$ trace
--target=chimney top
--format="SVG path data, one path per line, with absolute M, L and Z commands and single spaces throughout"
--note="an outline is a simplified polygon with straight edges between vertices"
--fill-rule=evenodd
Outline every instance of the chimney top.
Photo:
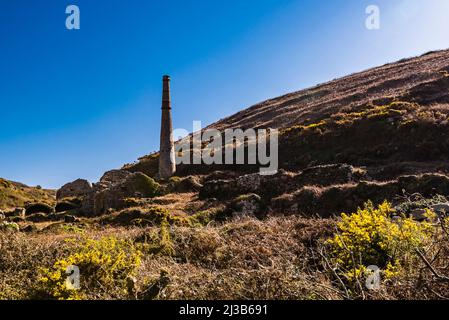
M 163 80 L 170 80 L 170 76 L 168 75 L 164 75 L 163 78 Z

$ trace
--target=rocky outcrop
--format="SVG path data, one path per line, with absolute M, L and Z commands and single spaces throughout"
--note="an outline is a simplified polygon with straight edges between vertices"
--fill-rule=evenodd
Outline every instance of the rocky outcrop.
M 83 179 L 79 179 L 65 185 L 58 190 L 56 196 L 56 197 L 58 201 L 65 198 L 78 197 L 82 198 L 89 195 L 93 192 L 93 188 L 92 184 L 88 181 Z
M 54 212 L 54 208 L 51 206 L 47 204 L 43 203 L 34 203 L 27 206 L 26 207 L 26 213 L 25 211 L 26 216 L 28 216 L 34 214 L 42 213 L 45 214 L 49 214 Z
M 12 210 L 4 211 L 3 213 L 6 218 L 11 218 L 15 217 L 22 218 L 24 219 L 25 217 L 26 209 L 24 208 L 16 208 Z
M 344 164 L 334 164 L 330 165 L 317 166 L 308 168 L 303 171 L 297 176 L 296 180 L 299 185 L 305 185 L 326 186 L 342 184 L 354 182 L 367 179 L 367 175 L 365 170 L 360 168 L 356 168 L 350 165 Z
M 91 185 L 87 180 L 79 179 L 63 186 L 57 193 L 58 202 L 56 206 L 56 212 L 62 212 L 75 209 L 80 214 L 88 216 L 97 216 L 106 212 L 110 209 L 117 209 L 125 207 L 125 200 L 128 198 L 150 198 L 158 195 L 161 190 L 161 186 L 153 179 L 139 172 L 131 173 L 124 170 L 112 170 L 105 173 L 98 183 Z
M 325 217 L 338 215 L 342 212 L 352 212 L 363 205 L 368 199 L 375 203 L 380 203 L 386 200 L 394 202 L 398 195 L 418 193 L 425 197 L 431 197 L 437 195 L 449 195 L 449 176 L 438 174 L 425 174 L 414 176 L 404 176 L 400 177 L 396 180 L 385 182 L 375 182 L 363 181 L 356 183 L 337 185 L 328 187 L 308 186 L 303 187 L 296 191 L 291 193 L 286 193 L 271 200 L 270 206 L 273 213 L 288 214 L 302 214 L 310 216 L 316 214 Z M 439 212 L 445 212 L 449 209 L 449 205 L 443 204 L 429 208 Z M 417 220 L 422 218 L 423 211 L 417 211 L 412 214 Z
M 151 198 L 157 196 L 160 191 L 160 185 L 153 179 L 141 173 L 133 173 L 120 183 L 111 186 L 107 188 L 103 188 L 94 194 L 93 211 L 95 215 L 100 215 L 105 213 L 110 209 L 120 209 L 125 207 L 125 199 L 130 198 Z
M 125 180 L 131 175 L 131 173 L 125 170 L 112 170 L 105 173 L 100 180 L 100 183 L 107 185 L 108 187 L 122 183 Z
M 269 176 L 264 176 L 257 173 L 240 176 L 234 179 L 222 180 L 215 180 L 207 181 L 201 189 L 200 194 L 200 198 L 215 198 L 223 200 L 232 198 L 236 196 L 252 193 L 257 194 L 267 201 L 269 201 L 274 197 L 287 193 L 295 191 L 305 186 L 318 186 L 323 187 L 338 184 L 354 183 L 364 179 L 368 179 L 365 170 L 344 164 L 334 164 L 336 165 L 319 166 L 311 167 L 299 173 L 294 173 L 281 170 L 275 175 Z
M 262 213 L 264 205 L 263 206 L 262 200 L 260 196 L 256 194 L 249 194 L 243 195 L 238 197 L 232 201 L 228 208 L 228 209 L 233 217 L 239 217 L 258 216 Z
M 83 201 L 82 199 L 78 198 L 66 198 L 56 204 L 55 211 L 57 213 L 74 210 L 78 210 L 82 209 Z
M 200 192 L 200 198 L 204 199 L 209 198 L 216 198 L 222 200 L 231 199 L 237 196 L 253 193 L 257 194 L 264 198 L 269 198 L 274 195 L 283 193 L 287 190 L 293 187 L 295 174 L 294 174 L 281 170 L 276 175 L 270 176 L 263 176 L 257 173 L 253 174 L 250 174 L 238 177 L 232 180 L 217 180 L 207 181 L 201 189 Z
M 168 187 L 168 191 L 170 192 L 185 193 L 192 192 L 196 192 L 200 191 L 203 186 L 201 183 L 199 178 L 194 176 L 189 176 L 185 178 L 179 178 L 177 177 L 171 178 Z

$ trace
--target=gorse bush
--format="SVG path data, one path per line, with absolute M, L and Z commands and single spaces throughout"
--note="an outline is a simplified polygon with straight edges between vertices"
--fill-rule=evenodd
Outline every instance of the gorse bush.
M 121 295 L 126 294 L 126 283 L 127 279 L 135 274 L 141 262 L 141 252 L 133 242 L 125 240 L 119 240 L 113 237 L 108 237 L 97 240 L 87 239 L 75 247 L 74 252 L 65 258 L 60 259 L 55 262 L 52 268 L 41 270 L 40 284 L 42 285 L 42 289 L 50 298 L 77 300 L 86 298 L 86 294 L 90 292 L 107 291 L 109 293 L 119 290 Z M 80 286 L 79 290 L 75 290 L 67 286 L 67 269 L 71 266 L 78 266 L 80 273 Z
M 364 274 L 368 266 L 374 265 L 382 269 L 385 277 L 390 278 L 399 274 L 404 262 L 415 256 L 416 249 L 421 249 L 429 241 L 433 227 L 429 222 L 420 223 L 410 218 L 392 219 L 392 215 L 395 211 L 387 201 L 375 208 L 372 203 L 368 202 L 365 207 L 350 215 L 342 214 L 341 221 L 337 224 L 338 232 L 333 238 L 327 241 L 331 251 L 331 256 L 342 276 L 350 282 Z
M 18 224 L 17 223 L 4 221 L 5 222 L 0 222 L 0 231 L 13 232 L 18 232 L 19 230 L 20 229 Z

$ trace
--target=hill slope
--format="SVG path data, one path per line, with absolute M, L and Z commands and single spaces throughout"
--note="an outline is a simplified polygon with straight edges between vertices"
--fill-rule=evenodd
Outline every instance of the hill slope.
M 449 155 L 447 123 L 449 111 L 449 50 L 432 52 L 416 58 L 406 59 L 358 73 L 304 90 L 292 93 L 260 103 L 215 123 L 207 127 L 222 130 L 229 128 L 276 128 L 281 130 L 279 150 L 280 168 L 296 171 L 315 165 L 342 163 L 371 167 L 375 171 L 385 171 L 383 165 L 396 165 L 397 169 L 386 169 L 393 172 L 378 178 L 387 179 L 393 178 L 399 173 L 438 172 L 447 170 L 446 165 Z M 251 171 L 255 169 L 247 166 L 232 167 L 216 166 L 188 166 L 180 165 L 178 169 L 178 175 L 203 174 L 226 169 L 241 171 Z M 140 171 L 152 176 L 157 173 L 158 154 L 142 157 L 137 163 L 123 167 L 130 171 Z
M 378 105 L 382 105 L 395 100 L 403 101 L 416 102 L 421 105 L 442 104 L 449 104 L 449 84 L 448 80 L 449 72 L 449 50 L 444 51 L 432 52 L 416 58 L 406 59 L 362 72 L 351 75 L 308 89 L 295 92 L 257 104 L 236 114 L 216 122 L 209 126 L 220 130 L 239 127 L 244 128 L 286 128 L 300 124 L 314 123 L 333 114 L 349 108 L 356 110 L 361 109 L 371 103 Z
M 212 125 L 215 129 L 275 126 L 280 129 L 279 157 L 281 169 L 277 175 L 242 174 L 258 170 L 248 165 L 239 167 L 185 165 L 178 167 L 177 176 L 194 175 L 154 181 L 140 173 L 131 174 L 125 170 L 157 175 L 158 154 L 143 157 L 137 163 L 106 173 L 94 187 L 82 179 L 66 185 L 54 214 L 32 214 L 20 219 L 5 215 L 0 222 L 0 299 L 263 299 L 408 299 L 448 299 L 449 215 L 449 51 L 442 51 L 384 66 L 261 103 Z M 20 206 L 29 200 L 54 199 L 51 193 L 0 179 L 0 206 Z M 65 290 L 66 268 L 69 263 L 81 267 L 82 280 L 80 290 Z M 381 287 L 377 290 L 365 290 L 366 267 L 376 265 L 381 270 Z M 84 212 L 84 203 L 93 205 L 93 212 Z M 104 270 L 114 271 L 105 278 Z
M 44 190 L 40 188 L 34 187 L 30 187 L 20 183 L 10 181 L 0 178 L 0 210 L 5 209 L 9 209 L 18 207 L 22 207 L 29 203 L 42 202 L 42 203 L 53 204 L 55 201 L 55 192 L 51 190 Z

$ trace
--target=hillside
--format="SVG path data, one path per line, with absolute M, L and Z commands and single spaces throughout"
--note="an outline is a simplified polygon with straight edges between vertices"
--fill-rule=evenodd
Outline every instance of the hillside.
M 279 151 L 280 167 L 287 170 L 299 171 L 314 165 L 342 163 L 369 167 L 377 172 L 388 171 L 392 173 L 378 178 L 382 180 L 393 178 L 400 173 L 447 172 L 448 148 L 447 124 L 449 105 L 449 50 L 428 53 L 416 58 L 406 59 L 345 77 L 308 89 L 292 93 L 260 103 L 206 127 L 222 130 L 229 128 L 276 128 L 281 131 Z M 140 171 L 152 176 L 157 173 L 157 154 L 141 157 L 138 162 L 123 167 L 130 171 Z M 202 166 L 182 166 L 178 168 L 178 175 L 185 175 L 210 172 L 229 169 L 239 171 L 256 170 L 248 167 Z
M 340 112 L 361 111 L 371 104 L 376 105 L 386 105 L 394 101 L 400 101 L 415 102 L 422 106 L 441 105 L 449 104 L 448 80 L 449 74 L 449 50 L 444 51 L 432 52 L 416 58 L 406 59 L 328 82 L 308 89 L 295 92 L 257 104 L 236 114 L 216 122 L 209 126 L 221 130 L 228 128 L 288 128 L 298 125 L 307 125 L 318 122 Z
M 55 204 L 55 191 L 49 190 L 45 190 L 41 188 L 37 187 L 30 187 L 23 184 L 6 180 L 0 178 L 0 210 L 5 209 L 9 209 L 17 207 L 22 207 L 30 203 L 41 202 L 49 204 Z
M 300 300 L 353 299 L 448 299 L 449 213 L 449 51 L 440 51 L 386 65 L 263 102 L 213 124 L 210 128 L 279 128 L 279 173 L 261 177 L 256 166 L 180 165 L 175 177 L 166 180 L 157 178 L 158 153 L 145 156 L 135 163 L 105 173 L 99 182 L 92 184 L 82 178 L 67 184 L 56 193 L 0 180 L 0 208 L 14 209 L 0 215 L 0 299 L 273 299 Z M 79 291 L 66 287 L 66 271 L 72 265 L 79 266 L 82 277 Z M 376 289 L 364 285 L 371 272 L 368 266 L 377 266 L 381 277 Z

